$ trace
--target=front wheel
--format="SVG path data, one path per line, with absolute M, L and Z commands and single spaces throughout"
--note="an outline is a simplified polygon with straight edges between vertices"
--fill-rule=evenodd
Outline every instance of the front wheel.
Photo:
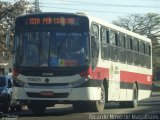
M 30 101 L 30 106 L 29 107 L 33 113 L 37 115 L 41 115 L 45 112 L 46 108 L 46 106 L 43 102 L 39 101 Z
M 8 113 L 9 111 L 10 106 L 10 102 L 11 101 L 7 100 L 5 102 L 4 100 L 3 107 L 3 113 Z
M 106 100 L 105 95 L 105 90 L 103 84 L 101 87 L 101 99 L 97 101 L 92 102 L 91 105 L 91 109 L 96 112 L 102 112 L 104 110 L 106 101 L 104 100 Z
M 89 106 L 90 108 L 89 103 L 90 102 L 78 101 L 76 103 L 75 101 L 72 105 L 75 112 L 85 112 L 89 111 Z

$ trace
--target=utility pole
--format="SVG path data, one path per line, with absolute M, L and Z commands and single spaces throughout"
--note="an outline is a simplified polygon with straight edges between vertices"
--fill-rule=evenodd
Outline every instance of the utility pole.
M 34 1 L 35 13 L 36 13 L 40 12 L 39 1 L 40 0 L 36 0 Z

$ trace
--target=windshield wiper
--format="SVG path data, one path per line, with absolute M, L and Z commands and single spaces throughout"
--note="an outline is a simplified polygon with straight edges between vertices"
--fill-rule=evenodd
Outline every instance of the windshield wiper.
M 30 64 L 32 65 L 27 64 L 26 65 L 22 65 L 20 66 L 29 67 L 37 67 L 41 65 L 39 64 Z

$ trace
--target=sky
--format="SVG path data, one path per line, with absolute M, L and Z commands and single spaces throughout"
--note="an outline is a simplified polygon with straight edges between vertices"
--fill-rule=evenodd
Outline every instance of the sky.
M 111 22 L 114 20 L 118 20 L 118 17 L 125 17 L 132 14 L 141 14 L 143 15 L 149 13 L 156 13 L 160 14 L 160 0 L 95 0 L 97 1 L 91 0 L 39 0 L 40 4 L 40 9 L 44 12 L 69 12 L 74 13 L 79 12 L 83 12 L 90 15 L 100 18 L 106 21 Z M 3 1 L 5 1 L 14 2 L 18 0 L 0 0 Z M 35 0 L 27 0 L 32 2 Z

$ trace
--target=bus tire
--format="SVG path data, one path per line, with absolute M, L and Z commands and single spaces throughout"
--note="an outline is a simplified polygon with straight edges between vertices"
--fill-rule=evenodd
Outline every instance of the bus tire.
M 119 104 L 120 108 L 127 108 L 128 106 L 128 105 L 127 101 L 120 101 Z
M 101 85 L 101 99 L 97 101 L 92 102 L 90 107 L 92 111 L 93 110 L 95 112 L 102 112 L 104 110 L 106 101 L 105 90 L 103 85 Z
M 30 101 L 30 106 L 29 107 L 33 113 L 37 115 L 41 115 L 45 112 L 46 108 L 46 106 L 43 102 L 39 101 Z
M 136 84 L 134 84 L 133 89 L 133 96 L 132 101 L 129 102 L 129 107 L 132 108 L 136 108 L 138 105 L 138 90 Z
M 8 113 L 9 112 L 10 104 L 10 100 L 6 100 L 5 102 L 4 100 L 3 107 L 3 111 L 2 109 L 3 113 Z
M 22 111 L 23 109 L 23 104 L 20 104 L 16 106 L 16 111 Z
M 72 104 L 72 105 L 75 112 L 87 112 L 88 110 L 88 106 L 87 102 L 79 101 L 75 102 Z
M 119 102 L 119 106 L 122 108 L 136 108 L 138 104 L 138 90 L 136 84 L 134 84 L 133 89 L 133 94 L 132 101 L 121 101 Z

